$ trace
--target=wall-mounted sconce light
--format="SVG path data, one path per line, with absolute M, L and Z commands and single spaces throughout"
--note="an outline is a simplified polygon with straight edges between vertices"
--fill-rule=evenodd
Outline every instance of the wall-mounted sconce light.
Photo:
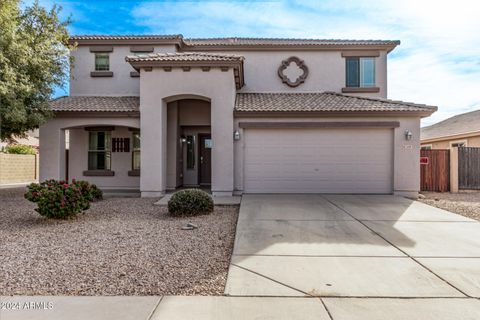
M 240 133 L 237 129 L 235 132 L 234 130 L 233 137 L 235 141 L 241 140 L 240 139 Z
M 405 129 L 405 138 L 408 142 L 409 141 L 412 139 L 413 135 L 411 131 L 407 129 L 406 131 Z
M 187 140 L 185 136 L 183 134 L 180 138 L 180 141 L 183 143 L 187 142 Z

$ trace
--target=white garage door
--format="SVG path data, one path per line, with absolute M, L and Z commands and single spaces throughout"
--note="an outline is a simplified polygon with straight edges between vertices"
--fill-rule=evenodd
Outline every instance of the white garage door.
M 393 129 L 322 129 L 314 128 L 312 129 L 245 129 L 244 187 L 246 193 L 392 193 L 393 157 Z

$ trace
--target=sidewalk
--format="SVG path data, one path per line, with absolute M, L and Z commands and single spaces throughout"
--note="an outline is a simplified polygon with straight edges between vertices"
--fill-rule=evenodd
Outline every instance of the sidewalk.
M 440 298 L 430 299 L 329 298 L 239 297 L 173 296 L 157 297 L 41 297 L 0 297 L 1 309 L 18 307 L 24 310 L 0 310 L 0 320 L 151 320 L 218 320 L 222 319 L 235 320 L 273 319 L 278 320 L 382 320 L 386 319 L 393 320 L 450 320 L 455 319 L 476 320 L 480 311 L 480 300 L 467 298 L 444 299 Z

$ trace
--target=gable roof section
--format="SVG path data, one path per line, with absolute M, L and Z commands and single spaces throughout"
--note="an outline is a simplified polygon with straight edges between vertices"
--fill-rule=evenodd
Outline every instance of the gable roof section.
M 444 137 L 447 138 L 452 136 L 471 133 L 476 132 L 480 132 L 480 110 L 474 111 L 457 115 L 435 124 L 421 129 L 421 140 L 425 140 L 436 139 Z
M 399 112 L 404 113 L 418 113 L 423 116 L 429 115 L 437 110 L 437 107 L 385 99 L 369 98 L 346 95 L 332 92 L 324 92 L 322 93 L 237 93 L 236 99 L 235 110 L 236 114 L 261 113 L 270 113 L 274 112 L 287 114 L 296 112 L 309 113 L 334 113 L 338 112 L 342 113 L 346 112 L 353 113 L 357 112 L 368 113 L 380 112 L 391 113 Z
M 243 64 L 244 60 L 243 56 L 228 54 L 205 53 L 199 52 L 176 52 L 174 53 L 155 53 L 131 56 L 128 56 L 124 59 L 131 64 L 137 71 L 142 68 L 161 67 L 165 68 L 180 67 L 195 67 L 206 68 L 205 71 L 208 71 L 210 67 L 233 68 L 234 77 L 237 90 L 244 86 Z
M 134 112 L 139 112 L 139 97 L 133 96 L 112 97 L 104 96 L 64 96 L 50 101 L 50 106 L 54 112 L 118 112 L 123 113 Z

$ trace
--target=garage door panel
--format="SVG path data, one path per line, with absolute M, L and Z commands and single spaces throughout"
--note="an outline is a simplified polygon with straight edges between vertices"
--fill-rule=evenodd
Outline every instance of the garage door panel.
M 284 130 L 274 129 L 248 129 L 245 134 L 246 140 L 244 169 L 245 173 L 245 191 L 251 193 L 274 192 L 297 193 L 390 193 L 392 189 L 392 151 L 393 133 L 391 129 L 288 129 Z

